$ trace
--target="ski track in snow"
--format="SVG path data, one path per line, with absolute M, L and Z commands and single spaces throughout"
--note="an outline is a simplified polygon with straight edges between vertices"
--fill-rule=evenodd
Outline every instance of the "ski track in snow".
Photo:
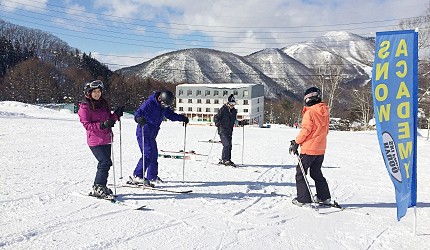
M 192 189 L 191 194 L 173 194 L 141 189 L 117 188 L 118 199 L 148 207 L 145 211 L 138 211 L 106 202 L 82 198 L 72 195 L 78 190 L 90 190 L 97 163 L 85 142 L 85 132 L 75 114 L 66 114 L 24 105 L 0 104 L 0 121 L 2 125 L 0 133 L 0 211 L 0 249 L 232 249 L 425 249 L 430 239 L 430 214 L 427 210 L 430 203 L 427 194 L 430 190 L 425 184 L 430 169 L 420 168 L 418 179 L 420 206 L 417 210 L 420 219 L 417 236 L 413 237 L 413 212 L 409 211 L 407 216 L 398 223 L 395 216 L 394 191 L 381 158 L 375 132 L 345 132 L 331 131 L 323 171 L 329 185 L 332 197 L 348 209 L 343 211 L 333 208 L 321 208 L 317 211 L 310 208 L 300 208 L 290 203 L 295 194 L 295 171 L 297 159 L 287 154 L 289 142 L 300 130 L 274 126 L 269 129 L 246 127 L 244 145 L 242 128 L 234 129 L 232 161 L 241 162 L 242 146 L 244 150 L 244 165 L 234 168 L 216 165 L 223 145 L 197 142 L 214 138 L 215 127 L 189 125 L 187 129 L 187 149 L 210 156 L 198 156 L 195 161 L 185 161 L 185 183 L 182 183 L 183 160 L 159 158 L 159 176 L 167 181 L 164 187 Z M 131 116 L 122 119 L 123 173 L 125 178 L 131 174 L 140 155 L 135 137 L 135 124 Z M 157 140 L 159 150 L 181 150 L 183 146 L 184 127 L 177 123 L 163 123 Z M 120 175 L 118 127 L 115 127 L 114 153 L 117 182 Z M 422 150 L 418 152 L 419 163 L 430 162 L 430 156 Z M 430 142 L 420 139 L 419 148 L 429 148 Z M 108 183 L 113 183 L 111 171 Z M 308 177 L 314 192 L 313 181 Z

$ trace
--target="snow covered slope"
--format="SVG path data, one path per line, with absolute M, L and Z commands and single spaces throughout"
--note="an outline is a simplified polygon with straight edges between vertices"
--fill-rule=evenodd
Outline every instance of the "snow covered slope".
M 295 173 L 296 159 L 287 153 L 289 141 L 297 136 L 297 129 L 274 125 L 270 128 L 240 127 L 233 130 L 233 162 L 242 163 L 242 147 L 244 167 L 234 168 L 215 165 L 221 153 L 221 145 L 198 142 L 202 140 L 217 139 L 214 127 L 188 125 L 186 143 L 187 149 L 210 156 L 197 157 L 196 161 L 186 161 L 184 170 L 182 160 L 159 157 L 160 177 L 167 181 L 166 186 L 172 188 L 192 188 L 194 193 L 183 195 L 128 188 L 117 188 L 118 199 L 135 204 L 147 205 L 147 210 L 139 211 L 77 195 L 77 191 L 90 191 L 97 163 L 86 144 L 85 132 L 76 114 L 50 110 L 15 102 L 0 102 L 0 249 L 374 249 L 426 249 L 430 240 L 430 188 L 428 183 L 430 155 L 428 154 L 429 142 L 420 137 L 418 143 L 418 186 L 417 233 L 414 237 L 414 214 L 411 208 L 401 222 L 397 221 L 393 186 L 389 178 L 380 153 L 375 132 L 330 132 L 323 171 L 328 181 L 333 198 L 349 209 L 342 211 L 331 208 L 322 208 L 318 211 L 293 205 L 291 201 L 295 196 Z M 121 175 L 125 177 L 131 174 L 140 155 L 135 137 L 135 123 L 130 116 L 122 118 L 122 175 L 120 165 L 118 124 L 114 127 L 115 139 L 114 145 L 115 173 L 117 184 Z M 157 138 L 159 150 L 179 150 L 183 148 L 185 130 L 181 123 L 164 122 Z M 110 171 L 109 183 L 113 183 L 113 172 Z

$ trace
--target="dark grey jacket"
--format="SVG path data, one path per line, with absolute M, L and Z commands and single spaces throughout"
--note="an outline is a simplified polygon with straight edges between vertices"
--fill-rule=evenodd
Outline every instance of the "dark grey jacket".
M 218 128 L 218 134 L 221 135 L 232 135 L 233 129 L 236 119 L 237 114 L 237 110 L 234 108 L 230 109 L 225 103 L 219 110 L 218 112 L 214 117 L 215 126 L 219 127 Z

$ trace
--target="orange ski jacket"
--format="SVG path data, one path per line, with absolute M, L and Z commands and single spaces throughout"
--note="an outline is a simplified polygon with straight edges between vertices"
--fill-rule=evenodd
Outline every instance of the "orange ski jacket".
M 303 116 L 301 129 L 298 136 L 295 138 L 296 143 L 300 145 L 300 153 L 310 155 L 322 155 L 325 153 L 328 131 L 329 133 L 329 110 L 326 104 L 322 102 L 309 107 L 305 106 L 302 112 Z

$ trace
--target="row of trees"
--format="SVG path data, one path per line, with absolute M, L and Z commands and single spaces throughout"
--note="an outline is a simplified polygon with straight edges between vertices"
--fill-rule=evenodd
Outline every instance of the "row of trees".
M 112 104 L 112 106 L 125 105 L 127 109 L 131 110 L 140 105 L 144 97 L 148 96 L 151 92 L 157 89 L 165 89 L 174 90 L 176 85 L 168 84 L 158 81 L 148 79 L 142 80 L 136 77 L 131 77 L 127 78 L 111 71 L 104 65 L 85 53 L 81 55 L 78 50 L 72 51 L 68 51 L 64 50 L 47 52 L 26 47 L 17 42 L 13 42 L 3 37 L 0 40 L 0 74 L 0 101 L 9 100 L 30 103 L 75 103 L 81 101 L 83 97 L 83 86 L 86 81 L 97 79 L 102 80 L 106 86 L 105 96 Z

